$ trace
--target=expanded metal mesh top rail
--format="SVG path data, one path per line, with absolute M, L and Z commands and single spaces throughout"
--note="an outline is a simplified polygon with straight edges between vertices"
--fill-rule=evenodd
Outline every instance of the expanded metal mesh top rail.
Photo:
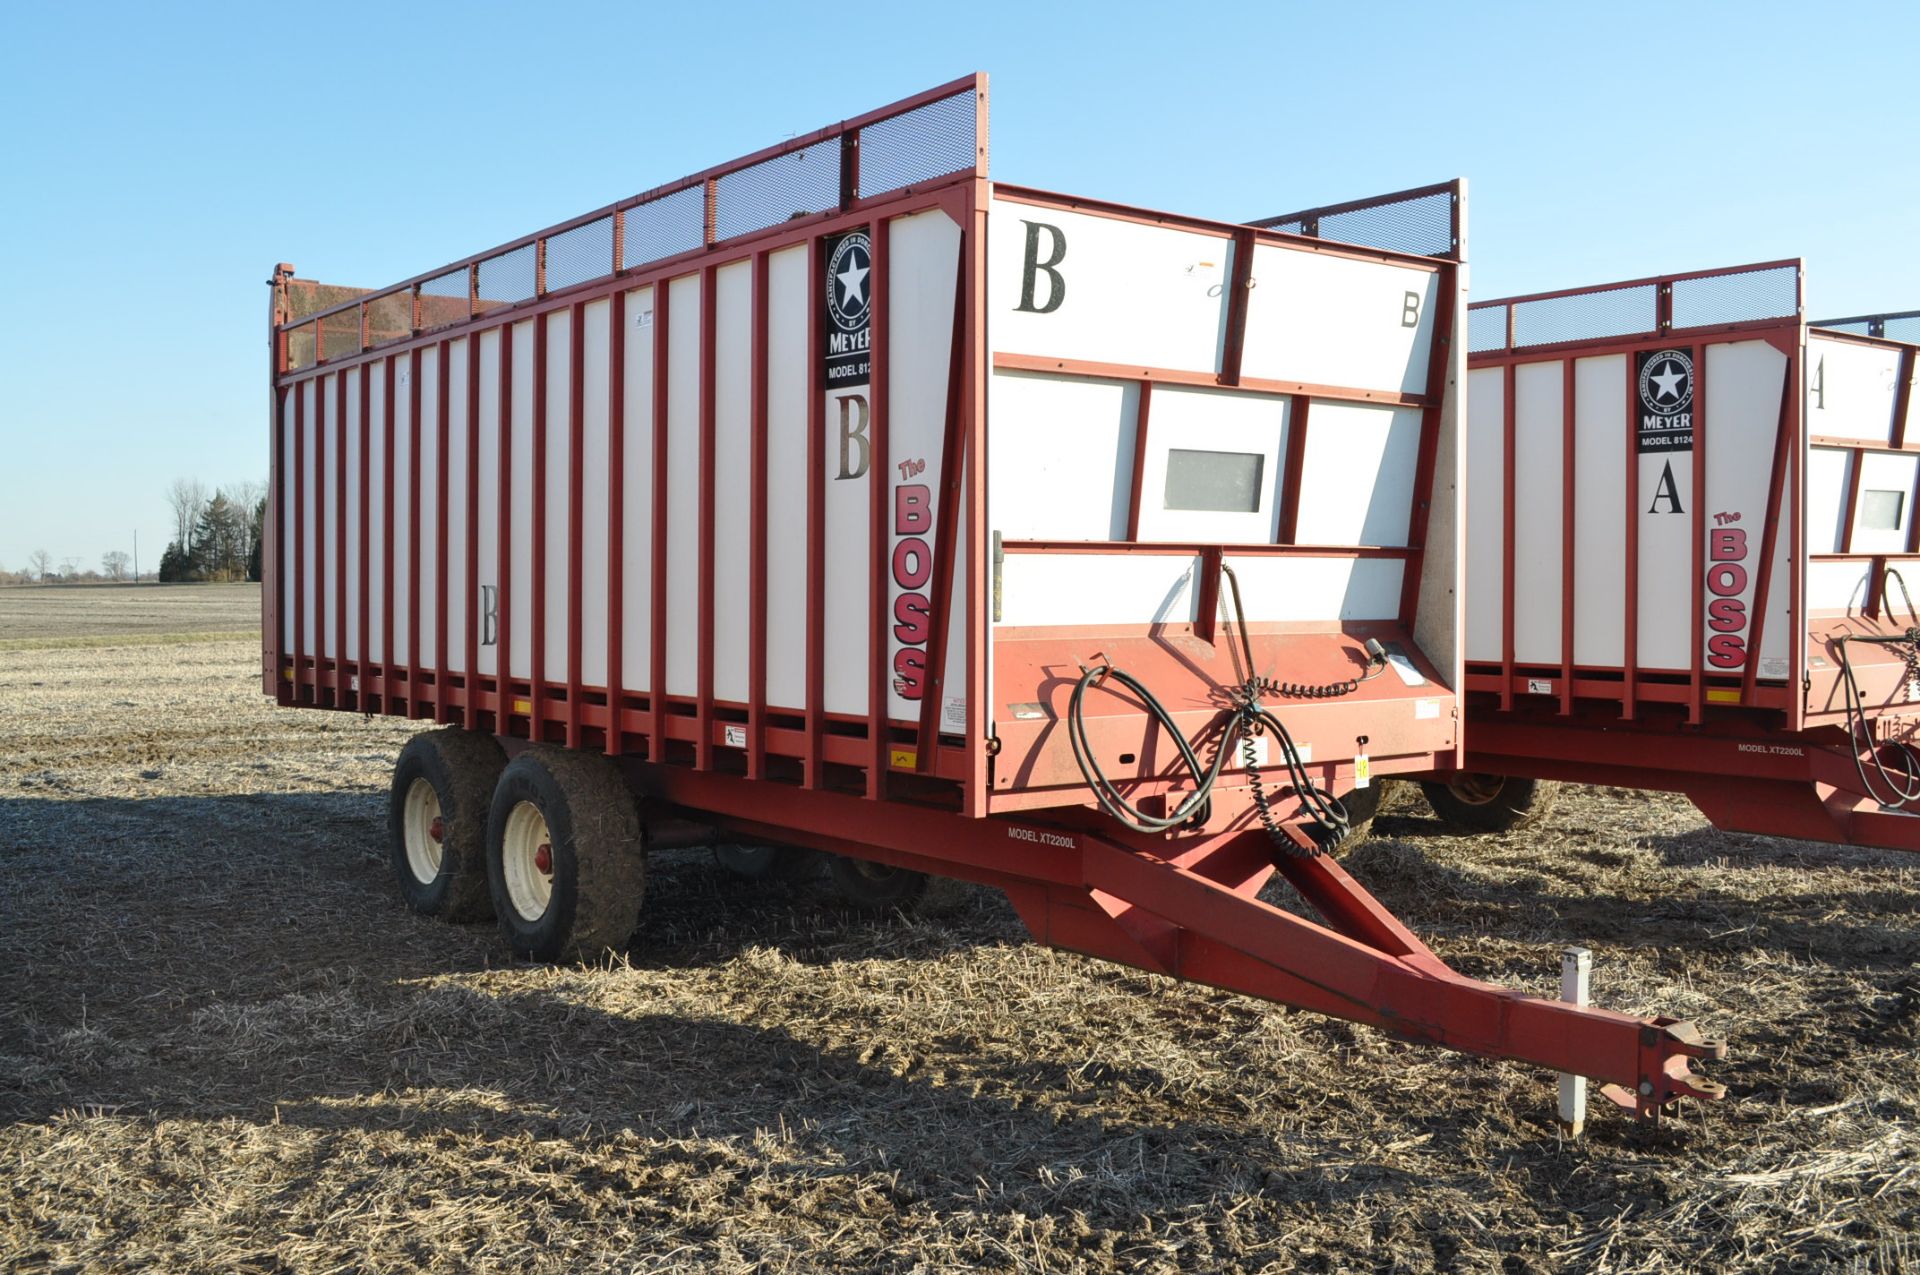
M 1460 183 L 1446 182 L 1360 200 L 1278 215 L 1245 223 L 1256 228 L 1424 256 L 1457 260 L 1460 248 Z
M 1674 332 L 1800 317 L 1803 306 L 1801 261 L 1787 260 L 1677 274 L 1478 302 L 1469 307 L 1469 354 L 1486 354 L 1591 341 L 1663 335 Z
M 289 373 L 405 340 L 578 285 L 600 280 L 807 217 L 849 209 L 868 198 L 987 169 L 987 77 L 976 74 L 636 196 L 386 288 L 366 291 L 288 278 L 283 266 L 278 368 Z
M 1812 322 L 1811 326 L 1826 330 L 1916 344 L 1920 344 L 1920 310 L 1892 312 Z

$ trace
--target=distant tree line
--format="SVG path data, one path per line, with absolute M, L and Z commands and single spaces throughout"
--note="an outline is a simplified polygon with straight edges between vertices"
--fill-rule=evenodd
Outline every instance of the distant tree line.
M 258 481 L 240 482 L 210 492 L 199 479 L 176 479 L 165 494 L 175 522 L 175 533 L 161 557 L 157 579 L 163 582 L 194 581 L 258 581 L 261 577 L 261 546 L 265 507 L 265 482 Z
M 173 536 L 161 556 L 157 573 L 150 565 L 136 576 L 136 562 L 125 550 L 112 550 L 103 554 L 98 568 L 83 568 L 80 557 L 56 558 L 43 548 L 30 553 L 23 569 L 10 570 L 0 564 L 0 584 L 120 582 L 142 579 L 166 582 L 207 581 L 258 581 L 261 577 L 261 545 L 266 485 L 263 481 L 240 482 L 210 491 L 197 479 L 176 479 L 164 494 L 174 519 Z

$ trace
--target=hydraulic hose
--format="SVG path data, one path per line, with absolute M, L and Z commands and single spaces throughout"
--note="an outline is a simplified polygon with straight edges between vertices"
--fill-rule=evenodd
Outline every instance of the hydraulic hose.
M 1244 664 L 1242 682 L 1229 692 L 1234 702 L 1221 718 L 1219 743 L 1211 765 L 1203 765 L 1192 741 L 1181 734 L 1171 713 L 1140 681 L 1108 663 L 1087 667 L 1071 693 L 1067 718 L 1069 740 L 1082 775 L 1104 811 L 1137 833 L 1158 833 L 1208 817 L 1212 793 L 1232 749 L 1239 744 L 1255 809 L 1274 844 L 1290 856 L 1305 853 L 1286 833 L 1275 814 L 1258 768 L 1257 736 L 1270 733 L 1277 742 L 1291 787 L 1306 814 L 1324 830 L 1329 845 L 1344 839 L 1351 823 L 1343 803 L 1313 781 L 1285 724 L 1260 702 L 1263 695 L 1324 699 L 1349 694 L 1384 669 L 1387 655 L 1375 640 L 1367 642 L 1368 666 L 1362 676 L 1322 685 L 1281 682 L 1254 674 L 1253 653 L 1237 581 L 1230 566 L 1220 565 L 1229 582 Z M 1085 730 L 1084 701 L 1086 691 L 1112 678 L 1140 701 L 1151 720 L 1171 737 L 1195 786 L 1193 792 L 1166 816 L 1150 815 L 1128 800 L 1103 771 Z

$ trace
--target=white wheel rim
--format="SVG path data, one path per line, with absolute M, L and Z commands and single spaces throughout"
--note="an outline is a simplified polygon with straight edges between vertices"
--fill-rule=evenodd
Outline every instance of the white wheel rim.
M 545 818 L 532 802 L 523 801 L 516 804 L 506 820 L 502 848 L 503 875 L 511 905 L 523 922 L 536 922 L 546 913 L 552 896 L 551 838 Z M 548 864 L 545 870 L 539 865 L 543 856 Z
M 423 777 L 417 777 L 411 782 L 405 801 L 403 828 L 409 870 L 420 884 L 431 884 L 440 876 L 443 858 L 442 842 L 435 834 L 441 818 L 441 809 L 438 795 L 431 782 Z

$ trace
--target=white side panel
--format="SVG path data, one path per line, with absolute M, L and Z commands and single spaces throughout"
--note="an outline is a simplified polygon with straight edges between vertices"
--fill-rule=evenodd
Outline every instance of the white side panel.
M 1468 421 L 1466 452 L 1466 596 L 1467 660 L 1492 663 L 1503 658 L 1504 595 L 1503 582 L 1504 542 L 1504 422 L 1505 386 L 1503 369 L 1493 367 L 1469 372 Z
M 1015 627 L 1073 624 L 1083 626 L 1153 623 L 1190 624 L 1195 616 L 1194 576 L 1200 562 L 1197 556 L 1130 554 L 1018 554 L 1007 554 L 1001 573 L 1001 625 Z
M 807 494 L 810 367 L 807 342 L 809 295 L 808 248 L 804 245 L 772 254 L 769 259 L 767 501 L 767 696 L 769 705 L 785 709 L 805 708 L 807 588 Z
M 1424 394 L 1439 272 L 1264 245 L 1255 248 L 1253 279 L 1256 286 L 1249 296 L 1242 370 L 1245 377 Z
M 1580 665 L 1619 667 L 1624 662 L 1625 541 L 1626 362 L 1624 354 L 1578 359 L 1575 365 L 1575 662 Z
M 420 533 L 418 606 L 415 626 L 419 647 L 413 661 L 427 668 L 446 667 L 445 653 L 436 649 L 439 611 L 439 595 L 435 580 L 440 504 L 438 489 L 442 466 L 437 425 L 439 413 L 438 373 L 439 355 L 437 346 L 423 350 L 420 371 L 420 415 L 417 429 L 420 437 Z M 451 591 L 454 583 L 448 580 L 447 587 Z
M 1518 366 L 1515 372 L 1515 437 L 1514 532 L 1515 542 L 1514 623 L 1515 659 L 1521 663 L 1559 665 L 1562 655 L 1564 427 L 1564 366 L 1559 360 Z
M 623 562 L 621 639 L 623 689 L 644 692 L 651 690 L 651 657 L 654 436 L 653 427 L 655 341 L 659 330 L 654 317 L 653 288 L 647 287 L 627 293 L 624 359 L 622 549 Z
M 609 341 L 610 301 L 603 299 L 587 303 L 583 310 L 582 482 L 581 609 L 581 681 L 588 686 L 606 686 L 608 669 L 609 480 Z
M 1810 334 L 1807 344 L 1806 363 L 1807 435 L 1842 437 L 1884 443 L 1890 439 L 1899 356 L 1891 347 L 1862 345 Z
M 1806 595 L 1808 611 L 1812 612 L 1833 611 L 1857 611 L 1864 605 L 1871 562 L 1869 561 L 1811 562 L 1808 567 Z
M 1006 556 L 1002 576 L 1004 626 L 1131 625 L 1193 622 L 1195 602 L 1193 581 L 1200 559 L 1181 556 L 1019 553 Z M 1404 565 L 1400 560 L 1229 556 L 1225 559 L 1238 575 L 1254 622 L 1356 621 L 1390 619 L 1398 614 Z
M 670 281 L 667 407 L 668 572 L 666 596 L 667 693 L 692 697 L 698 692 L 700 469 L 701 276 L 696 273 Z
M 1238 557 L 1228 554 L 1225 561 L 1237 572 L 1248 598 L 1249 619 L 1265 622 L 1314 622 L 1336 617 L 1341 621 L 1393 620 L 1399 613 L 1405 563 L 1396 559 L 1373 559 Z M 1223 608 L 1222 620 L 1230 613 Z
M 470 609 L 464 565 L 471 537 L 483 548 L 496 542 L 489 533 L 496 503 L 484 488 L 479 499 L 481 514 L 477 528 L 467 526 L 466 494 L 469 473 L 475 459 L 468 454 L 467 437 L 469 338 L 450 341 L 448 349 L 447 437 L 445 486 L 447 510 L 445 650 L 441 654 L 441 666 L 456 672 L 466 672 L 466 641 Z M 496 436 L 483 419 L 479 450 L 482 457 L 497 456 Z M 434 580 L 423 555 L 423 584 Z M 481 386 L 497 385 L 497 378 L 481 377 Z
M 570 593 L 571 511 L 571 310 L 552 311 L 547 320 L 545 397 L 544 590 L 534 622 L 543 628 L 542 679 L 549 683 L 566 683 L 570 678 L 568 617 Z
M 1417 462 L 1420 414 L 1418 409 L 1383 407 L 1314 399 L 1310 404 L 1299 486 L 1300 508 L 1295 530 L 1298 544 L 1406 546 Z
M 937 524 L 953 340 L 960 229 L 948 215 L 935 211 L 892 220 L 889 228 L 888 331 L 888 464 L 886 468 L 889 577 L 887 593 L 887 712 L 893 720 L 917 721 L 932 679 L 926 670 L 933 627 L 928 617 L 938 582 L 934 577 L 935 548 L 954 530 Z M 963 685 L 947 688 L 949 700 L 963 695 Z
M 1863 453 L 1857 505 L 1855 513 L 1852 552 L 1879 554 L 1904 553 L 1908 537 L 1907 530 L 1912 514 L 1916 465 L 1915 457 L 1880 453 Z
M 509 421 L 508 519 L 509 562 L 506 613 L 500 617 L 501 623 L 510 626 L 509 676 L 531 677 L 534 616 L 540 605 L 533 591 L 534 394 L 534 321 L 524 320 L 512 325 Z M 483 499 L 482 511 L 496 507 Z M 481 525 L 488 523 L 483 511 Z
M 993 313 L 992 339 L 994 351 L 1206 372 L 1218 371 L 1225 319 L 1224 293 L 1230 262 L 1231 240 L 1223 237 L 995 199 L 991 205 L 988 267 Z
M 340 568 L 344 578 L 345 605 L 344 658 L 351 661 L 362 657 L 359 649 L 361 536 L 360 531 L 360 512 L 365 495 L 359 479 L 361 471 L 361 409 L 360 388 L 364 370 L 363 366 L 345 370 L 346 404 L 344 422 L 345 474 L 343 511 L 345 522 L 344 559 Z
M 412 554 L 412 439 L 413 431 L 411 395 L 412 377 L 411 356 L 403 356 L 394 361 L 393 428 L 393 550 L 391 558 L 394 577 L 393 662 L 410 664 L 412 647 L 411 628 L 417 621 L 417 611 L 412 598 L 413 573 L 410 559 Z
M 1227 544 L 1276 542 L 1279 525 L 1283 466 L 1292 400 L 1278 396 L 1162 385 L 1153 389 L 1148 412 L 1147 448 L 1142 469 L 1140 539 Z M 1258 457 L 1257 507 L 1241 511 L 1169 508 L 1168 471 L 1174 451 L 1216 453 Z M 1301 542 L 1313 542 L 1303 529 Z
M 367 493 L 369 538 L 369 658 L 381 662 L 387 658 L 383 631 L 386 614 L 385 595 L 391 536 L 386 523 L 387 461 L 388 455 L 387 442 L 389 423 L 386 418 L 387 363 L 383 360 L 367 366 L 370 379 L 368 449 L 370 461 Z
M 1841 552 L 1844 528 L 1845 500 L 1852 469 L 1852 452 L 1847 450 L 1815 447 L 1808 450 L 1805 502 L 1807 520 L 1806 535 L 1807 553 L 1814 554 Z
M 1726 673 L 1746 668 L 1760 565 L 1783 383 L 1789 359 L 1765 341 L 1745 341 L 1708 346 L 1705 415 L 1706 478 L 1706 618 L 1703 655 L 1706 670 Z M 1770 593 L 1767 629 L 1787 625 L 1788 598 Z M 1910 489 L 1912 473 L 1908 464 L 1907 481 Z
M 281 431 L 280 450 L 282 464 L 275 506 L 280 524 L 276 549 L 282 596 L 285 600 L 280 617 L 282 652 L 291 654 L 295 649 L 293 596 L 295 589 L 302 587 L 300 565 L 294 561 L 295 529 L 295 506 L 294 491 L 303 471 L 303 458 L 297 453 L 294 423 L 294 395 L 301 392 L 298 388 L 279 391 Z
M 339 480 L 337 455 L 342 443 L 338 383 L 341 373 L 321 378 L 321 412 L 320 489 L 321 493 L 320 558 L 319 653 L 328 658 L 336 656 L 338 581 L 340 563 L 336 543 L 340 522 L 339 508 L 342 497 Z
M 992 441 L 986 461 L 1003 539 L 1119 541 L 1126 539 L 1139 395 L 1137 384 L 1002 370 L 993 375 L 990 389 Z
M 752 261 L 731 264 L 715 272 L 715 490 L 713 589 L 713 688 L 716 699 L 745 703 L 749 697 L 751 532 L 753 519 L 748 499 L 752 457 L 751 434 L 753 347 Z M 769 487 L 781 480 L 777 472 L 769 476 Z
M 870 397 L 872 385 L 828 389 L 826 393 L 823 450 L 824 485 L 823 698 L 828 712 L 863 715 L 867 712 L 870 638 L 869 610 L 870 532 L 870 454 L 865 439 L 870 437 Z
M 467 621 L 479 627 L 475 661 L 481 674 L 499 673 L 499 638 L 513 620 L 501 607 L 501 562 L 499 558 L 499 521 L 503 504 L 510 527 L 521 533 L 515 539 L 524 542 L 526 517 L 511 494 L 503 501 L 499 484 L 501 439 L 512 450 L 506 462 L 516 475 L 526 473 L 526 460 L 518 451 L 518 439 L 503 418 L 511 416 L 511 402 L 504 410 L 499 399 L 499 361 L 503 344 L 500 327 L 476 335 L 480 360 L 480 450 L 469 460 L 481 483 L 471 532 L 479 552 L 476 579 L 481 594 L 467 601 Z M 526 583 L 526 573 L 516 570 L 504 591 L 515 596 Z M 458 573 L 462 558 L 451 552 L 447 557 L 447 577 Z M 526 382 L 515 368 L 512 391 L 516 398 Z M 517 542 L 510 556 L 515 569 L 522 554 Z M 447 493 L 457 506 L 456 488 L 447 488 Z M 516 353 L 520 347 L 520 333 L 512 335 Z M 461 432 L 456 423 L 453 434 Z

